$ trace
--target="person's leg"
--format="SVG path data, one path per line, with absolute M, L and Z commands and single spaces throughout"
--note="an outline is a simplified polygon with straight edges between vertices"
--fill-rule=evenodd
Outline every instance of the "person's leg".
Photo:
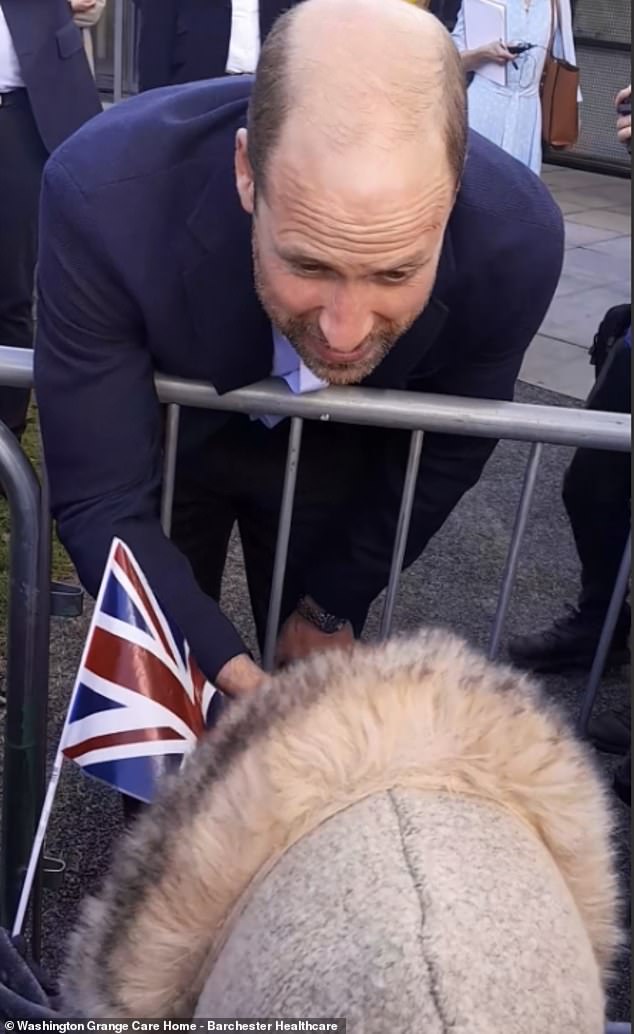
M 25 92 L 0 107 L 0 345 L 31 349 L 33 342 L 34 277 L 37 254 L 37 234 L 39 199 L 42 172 L 47 154 L 36 127 Z M 30 393 L 26 390 L 0 386 L 0 418 L 19 439 L 25 427 Z
M 316 551 L 326 548 L 331 534 L 336 535 L 346 521 L 347 507 L 357 499 L 373 456 L 377 454 L 379 437 L 387 432 L 378 429 L 305 422 L 289 546 L 289 552 L 280 619 L 282 623 L 293 610 L 303 589 L 302 575 L 308 565 L 314 563 Z M 243 469 L 249 470 L 248 487 L 239 504 L 238 518 L 252 607 L 261 649 L 263 647 L 270 596 L 288 437 L 289 421 L 270 430 L 258 426 L 245 429 L 241 438 L 240 461 Z
M 581 563 L 582 588 L 577 607 L 589 625 L 600 629 L 610 600 L 630 528 L 631 475 L 629 454 L 591 449 L 578 449 L 565 477 L 563 496 Z M 631 411 L 631 351 L 622 341 L 614 347 L 588 400 L 588 409 L 625 413 Z M 619 628 L 626 638 L 629 629 L 629 615 L 624 604 Z
M 592 663 L 630 529 L 630 505 L 631 483 L 629 454 L 581 448 L 576 451 L 564 480 L 563 496 L 581 563 L 581 589 L 578 605 L 544 631 L 515 638 L 509 645 L 509 653 L 514 663 L 543 672 L 590 668 Z M 631 409 L 630 369 L 631 365 L 631 350 L 621 341 L 614 346 L 587 401 L 587 408 L 628 414 Z M 624 601 L 607 664 L 612 667 L 625 663 L 629 658 L 628 640 L 630 621 L 629 607 Z

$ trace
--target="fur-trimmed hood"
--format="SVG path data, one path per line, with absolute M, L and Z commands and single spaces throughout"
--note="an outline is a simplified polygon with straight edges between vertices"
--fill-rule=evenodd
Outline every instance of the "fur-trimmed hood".
M 618 943 L 616 884 L 610 845 L 611 807 L 588 751 L 573 738 L 562 719 L 543 701 L 533 681 L 506 666 L 491 664 L 456 637 L 440 630 L 378 645 L 356 645 L 353 651 L 319 654 L 277 676 L 252 698 L 237 701 L 117 848 L 113 866 L 98 896 L 86 900 L 71 946 L 62 987 L 69 1010 L 93 1017 L 191 1017 L 202 986 L 227 936 L 240 904 L 288 848 L 344 808 L 381 791 L 398 788 L 477 796 L 513 813 L 547 849 L 567 886 L 585 928 L 603 979 Z

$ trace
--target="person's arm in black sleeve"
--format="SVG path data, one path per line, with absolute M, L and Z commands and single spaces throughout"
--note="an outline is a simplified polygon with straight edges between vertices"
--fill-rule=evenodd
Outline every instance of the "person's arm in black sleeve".
M 463 350 L 461 360 L 424 385 L 427 392 L 483 399 L 511 400 L 524 355 L 541 324 L 558 283 L 563 255 L 563 239 L 556 232 L 535 234 L 535 250 L 525 253 L 534 257 L 540 251 L 540 259 L 531 258 L 530 275 L 520 278 L 520 267 L 527 272 L 526 259 L 516 267 L 517 277 L 495 297 L 497 306 L 484 335 Z M 321 553 L 304 581 L 304 589 L 325 611 L 350 620 L 359 633 L 371 602 L 387 586 L 401 497 L 406 456 L 406 442 L 401 449 L 387 448 L 377 465 L 377 475 L 351 515 L 340 544 Z M 441 527 L 459 500 L 477 481 L 497 442 L 489 439 L 431 433 L 425 434 L 405 560 L 405 567 L 417 559 L 432 536 Z M 460 333 L 476 335 L 478 328 L 463 327 Z
M 61 539 L 76 566 L 82 583 L 93 596 L 97 593 L 112 539 L 119 536 L 131 549 L 163 607 L 188 640 L 192 653 L 208 678 L 213 680 L 230 659 L 248 653 L 239 635 L 214 601 L 200 591 L 188 561 L 163 533 L 159 518 L 162 453 L 162 410 L 155 392 L 151 357 L 145 345 L 142 316 L 119 281 L 80 189 L 55 158 L 46 167 L 42 197 L 38 284 L 39 300 L 35 361 L 35 382 L 53 510 Z

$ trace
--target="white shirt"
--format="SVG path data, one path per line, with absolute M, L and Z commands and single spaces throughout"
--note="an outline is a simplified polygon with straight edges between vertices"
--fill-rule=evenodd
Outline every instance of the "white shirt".
M 273 336 L 274 352 L 271 376 L 284 379 L 291 391 L 295 394 L 300 394 L 318 390 L 328 386 L 328 382 L 320 379 L 310 371 L 300 358 L 288 339 L 273 326 Z M 262 415 L 258 418 L 270 429 L 286 417 Z
M 17 56 L 5 17 L 0 3 L 0 94 L 24 86 Z
M 259 10 L 258 0 L 232 0 L 232 11 L 231 32 L 226 71 L 233 73 L 251 73 L 255 72 L 259 56 L 260 45 Z

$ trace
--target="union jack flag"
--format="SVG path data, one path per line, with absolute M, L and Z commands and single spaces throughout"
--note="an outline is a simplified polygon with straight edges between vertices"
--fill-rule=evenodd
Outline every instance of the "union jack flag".
M 61 751 L 89 774 L 138 799 L 151 802 L 164 772 L 178 768 L 213 718 L 221 697 L 200 671 L 182 634 L 161 608 L 130 549 L 119 539 L 114 540 L 109 554 L 61 740 Z

